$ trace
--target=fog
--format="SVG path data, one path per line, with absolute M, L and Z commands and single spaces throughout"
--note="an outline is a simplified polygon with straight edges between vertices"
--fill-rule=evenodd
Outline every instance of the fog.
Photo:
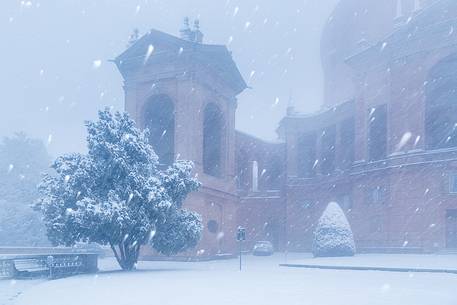
M 287 105 L 292 102 L 300 111 L 307 112 L 316 110 L 322 102 L 322 77 L 319 50 L 322 28 L 337 0 L 290 0 L 286 3 L 277 1 L 229 0 L 219 1 L 199 0 L 189 1 L 167 0 L 118 1 L 98 0 L 91 1 L 63 0 L 23 1 L 5 0 L 0 5 L 0 27 L 2 68 L 0 72 L 0 81 L 2 90 L 1 103 L 0 136 L 9 135 L 17 131 L 24 131 L 30 136 L 42 139 L 52 154 L 84 150 L 85 130 L 82 121 L 95 118 L 97 111 L 107 105 L 122 110 L 124 100 L 121 77 L 114 64 L 108 61 L 124 51 L 129 35 L 135 27 L 143 34 L 152 28 L 177 35 L 184 16 L 200 19 L 205 44 L 227 44 L 250 88 L 240 95 L 237 113 L 237 128 L 268 140 L 277 139 L 275 130 L 280 119 L 284 116 Z

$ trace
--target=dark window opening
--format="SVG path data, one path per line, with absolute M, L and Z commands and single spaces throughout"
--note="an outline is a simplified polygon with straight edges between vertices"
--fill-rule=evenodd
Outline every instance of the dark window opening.
M 149 141 L 158 157 L 161 165 L 171 165 L 174 160 L 174 145 L 175 123 L 174 105 L 170 98 L 164 95 L 152 96 L 146 105 L 144 116 L 145 128 L 149 129 Z
M 340 135 L 339 150 L 341 153 L 341 169 L 347 169 L 354 163 L 355 145 L 355 121 L 353 117 L 342 122 L 340 126 Z
M 207 228 L 209 232 L 214 234 L 218 232 L 218 225 L 217 221 L 213 220 L 209 220 L 207 224 Z
M 449 175 L 449 192 L 453 194 L 457 194 L 457 174 L 455 173 L 453 173 Z
M 367 204 L 372 205 L 370 204 L 377 205 L 386 204 L 387 202 L 387 188 L 382 186 L 375 186 L 377 187 L 369 188 L 367 192 L 367 196 L 366 200 Z
M 279 157 L 275 156 L 270 158 L 268 162 L 266 167 L 260 173 L 262 189 L 274 190 L 278 190 L 280 189 L 282 173 L 282 163 Z
M 335 154 L 336 132 L 336 126 L 334 125 L 327 128 L 322 132 L 321 143 L 321 160 L 320 169 L 322 174 L 327 175 L 331 174 L 335 169 Z
M 316 140 L 317 138 L 315 133 L 310 133 L 302 136 L 298 139 L 297 155 L 298 176 L 304 178 L 309 178 L 315 176 L 316 172 L 315 170 L 316 166 Z
M 457 147 L 457 55 L 454 54 L 444 59 L 440 62 L 431 70 L 425 89 L 426 100 L 425 111 L 425 127 L 426 149 L 433 149 L 452 148 Z
M 370 110 L 369 116 L 368 153 L 370 161 L 374 161 L 381 160 L 386 158 L 387 150 L 387 105 L 382 105 L 377 107 Z
M 208 104 L 205 109 L 204 113 L 203 132 L 203 165 L 204 173 L 212 176 L 219 177 L 222 175 L 222 154 L 223 132 L 223 117 L 219 107 L 214 104 Z
M 434 100 L 427 101 L 426 108 L 426 141 L 428 149 L 436 149 L 457 147 L 457 79 L 453 85 L 450 84 L 437 88 L 437 91 L 430 97 Z

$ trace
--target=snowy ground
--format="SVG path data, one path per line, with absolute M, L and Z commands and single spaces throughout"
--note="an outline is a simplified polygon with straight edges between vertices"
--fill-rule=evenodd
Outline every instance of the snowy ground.
M 307 255 L 305 254 L 301 255 L 294 254 L 287 259 L 287 263 L 292 264 L 320 265 L 327 266 L 347 266 L 370 267 L 404 268 L 448 269 L 457 270 L 457 255 L 453 254 L 445 255 L 440 255 L 432 254 L 428 255 L 420 254 L 361 254 L 354 257 L 322 258 L 313 258 L 311 254 Z
M 14 301 L 18 296 L 32 287 L 37 285 L 45 281 L 44 279 L 34 279 L 32 280 L 0 280 L 0 305 L 6 305 L 13 304 Z
M 38 282 L 34 285 L 25 287 L 20 295 L 7 305 L 88 305 L 92 304 L 103 305 L 147 305 L 151 304 L 166 305 L 197 305 L 241 305 L 271 304 L 304 305 L 347 305 L 429 305 L 457 305 L 457 276 L 448 274 L 380 272 L 368 271 L 338 271 L 279 267 L 278 264 L 285 262 L 284 254 L 271 257 L 246 257 L 244 270 L 239 273 L 237 260 L 193 263 L 161 262 L 141 262 L 138 271 L 128 273 L 116 271 L 112 259 L 104 259 L 99 266 L 107 271 L 94 275 L 84 275 L 59 280 Z M 304 255 L 290 254 L 287 259 L 290 262 L 303 260 Z M 454 258 L 457 266 L 456 256 L 441 256 L 443 260 Z M 369 260 L 365 256 L 356 259 Z M 410 262 L 412 257 L 408 260 L 405 255 L 405 262 Z M 395 260 L 393 256 L 389 256 L 389 260 Z M 424 258 L 418 257 L 414 260 L 419 260 Z

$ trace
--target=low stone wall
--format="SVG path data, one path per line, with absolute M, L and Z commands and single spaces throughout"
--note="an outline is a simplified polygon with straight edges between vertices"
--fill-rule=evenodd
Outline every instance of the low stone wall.
M 98 259 L 99 253 L 91 252 L 90 249 L 67 248 L 37 247 L 2 247 L 0 250 L 0 279 L 41 277 L 44 276 L 52 278 L 66 276 L 81 273 L 94 273 L 98 271 Z

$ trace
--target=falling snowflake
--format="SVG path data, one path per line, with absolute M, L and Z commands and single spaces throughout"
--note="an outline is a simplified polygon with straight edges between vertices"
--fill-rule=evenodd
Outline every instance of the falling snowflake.
M 239 10 L 239 9 L 238 5 L 237 8 L 236 6 L 233 13 L 233 17 L 234 17 L 238 14 Z
M 400 141 L 397 145 L 396 149 L 397 151 L 402 149 L 408 142 L 411 138 L 412 137 L 412 133 L 410 132 L 405 132 L 400 140 Z
M 93 62 L 93 68 L 96 69 L 100 68 L 102 64 L 102 61 L 99 59 L 95 60 Z
M 146 55 L 145 54 L 144 64 L 148 61 L 154 50 L 154 47 L 151 43 L 148 47 Z

